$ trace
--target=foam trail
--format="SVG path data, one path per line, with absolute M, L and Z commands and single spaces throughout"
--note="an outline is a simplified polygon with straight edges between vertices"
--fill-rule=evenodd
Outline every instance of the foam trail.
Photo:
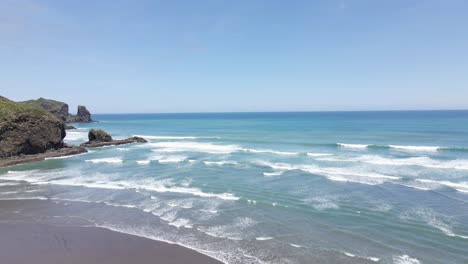
M 256 240 L 259 241 L 264 241 L 273 239 L 273 237 L 256 237 Z
M 388 181 L 393 181 L 401 179 L 400 177 L 381 174 L 366 171 L 362 171 L 356 168 L 322 167 L 311 165 L 295 165 L 284 163 L 273 163 L 265 161 L 256 161 L 256 164 L 269 167 L 276 171 L 280 171 L 299 170 L 310 173 L 324 176 L 330 180 L 334 181 L 347 182 L 353 182 L 372 185 L 381 184 Z
M 96 159 L 86 160 L 86 162 L 97 163 L 111 163 L 116 164 L 121 163 L 124 161 L 120 158 L 114 157 L 112 158 L 104 158 Z
M 202 152 L 216 154 L 227 154 L 238 151 L 242 148 L 236 145 L 221 145 L 209 143 L 193 142 L 187 142 L 175 141 L 173 142 L 164 142 L 150 143 L 146 145 L 157 148 L 154 151 L 171 152 Z
M 436 146 L 412 146 L 394 145 L 389 145 L 390 148 L 396 149 L 404 151 L 408 151 L 413 152 L 413 151 L 418 152 L 434 152 L 440 149 L 440 147 Z
M 204 164 L 209 165 L 216 165 L 220 166 L 225 165 L 234 165 L 238 164 L 237 162 L 233 161 L 203 161 Z
M 328 157 L 318 158 L 316 159 L 322 161 L 345 162 L 361 162 L 371 164 L 379 165 L 400 166 L 417 166 L 438 169 L 447 169 L 468 170 L 468 160 L 464 159 L 448 160 L 436 160 L 429 157 L 421 157 L 399 158 L 387 158 L 382 156 L 374 155 L 364 155 L 359 157 L 353 158 L 348 158 Z
M 307 156 L 313 157 L 317 157 L 330 156 L 334 154 L 324 153 L 307 153 Z
M 86 132 L 71 131 L 67 131 L 66 134 L 66 138 L 65 136 L 64 140 L 69 141 L 87 141 L 88 139 L 88 133 Z
M 435 187 L 446 186 L 452 188 L 460 192 L 468 193 L 468 182 L 461 182 L 455 183 L 457 182 L 444 181 L 440 181 L 424 179 L 416 179 L 415 181 L 427 184 L 430 186 L 437 186 Z
M 164 140 L 172 140 L 189 139 L 196 139 L 201 138 L 203 137 L 187 136 L 163 136 L 145 135 L 135 135 L 133 136 L 141 137 L 147 139 Z
M 415 258 L 411 258 L 410 256 L 406 255 L 400 255 L 402 256 L 397 256 L 393 257 L 394 264 L 420 264 L 420 261 Z
M 294 152 L 278 151 L 267 149 L 250 149 L 246 148 L 241 150 L 245 152 L 256 153 L 269 153 L 279 155 L 297 155 L 300 153 Z
M 351 144 L 341 143 L 337 143 L 337 145 L 344 148 L 359 149 L 365 149 L 371 145 L 363 144 Z

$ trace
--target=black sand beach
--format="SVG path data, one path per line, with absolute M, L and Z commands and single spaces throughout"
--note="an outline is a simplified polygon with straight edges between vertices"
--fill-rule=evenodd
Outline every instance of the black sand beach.
M 222 264 L 220 262 L 193 250 L 176 245 L 108 230 L 103 228 L 90 226 L 74 226 L 73 224 L 50 221 L 36 216 L 27 217 L 23 214 L 19 217 L 15 217 L 11 210 L 17 205 L 18 201 L 0 201 L 0 263 L 11 264 L 124 264 L 132 263 L 139 264 L 179 264 L 183 263 L 206 264 Z

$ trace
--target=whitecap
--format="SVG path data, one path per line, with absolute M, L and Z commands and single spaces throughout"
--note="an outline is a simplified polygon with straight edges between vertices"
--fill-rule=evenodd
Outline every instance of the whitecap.
M 296 244 L 290 243 L 289 245 L 296 248 L 300 248 L 303 246 Z
M 256 153 L 267 153 L 279 155 L 297 155 L 300 153 L 296 152 L 279 151 L 268 149 L 250 149 L 246 148 L 241 150 L 245 152 Z
M 353 144 L 341 143 L 337 143 L 337 145 L 344 148 L 359 149 L 365 149 L 371 145 L 365 144 Z
M 238 164 L 237 162 L 233 161 L 203 161 L 204 164 L 209 165 L 215 165 L 219 166 L 226 165 L 234 165 Z
M 344 160 L 335 160 L 338 161 L 358 161 L 371 164 L 381 165 L 404 166 L 418 166 L 430 168 L 443 169 L 447 169 L 468 170 L 468 160 L 461 159 L 451 160 L 435 160 L 431 158 L 427 157 L 396 158 L 386 158 L 381 156 L 373 155 L 365 155 L 360 157 L 352 159 Z
M 72 158 L 73 157 L 89 154 L 91 152 L 87 151 L 89 152 L 83 153 L 72 155 L 63 156 L 55 157 L 50 157 L 44 159 L 46 160 L 62 159 Z
M 283 174 L 285 172 L 283 171 L 275 171 L 273 172 L 264 172 L 263 175 L 268 177 L 273 176 L 278 176 Z
M 458 182 L 442 181 L 423 179 L 417 179 L 414 181 L 419 182 L 425 184 L 426 188 L 428 189 L 432 189 L 431 187 L 435 188 L 444 186 L 452 188 L 460 192 L 468 193 L 468 182 Z M 428 187 L 426 186 L 430 186 L 430 187 Z
M 135 162 L 139 163 L 137 164 L 143 165 L 147 165 L 152 161 L 150 160 L 139 160 Z
M 86 162 L 97 163 L 114 163 L 114 164 L 118 163 L 122 163 L 124 161 L 120 158 L 116 157 L 111 157 L 113 158 L 101 158 L 97 159 L 85 160 Z
M 185 218 L 179 218 L 169 223 L 169 224 L 178 228 L 182 227 L 189 228 L 193 228 L 193 227 L 190 220 Z
M 393 181 L 401 179 L 400 177 L 387 175 L 366 171 L 359 168 L 349 167 L 321 167 L 313 165 L 304 165 L 298 164 L 294 165 L 285 163 L 273 163 L 266 161 L 255 161 L 255 163 L 263 166 L 267 166 L 271 168 L 276 171 L 300 170 L 306 172 L 323 176 L 330 180 L 334 181 L 347 182 L 353 182 L 372 185 L 381 184 L 388 181 Z
M 256 237 L 255 239 L 258 241 L 264 241 L 273 239 L 273 237 Z
M 394 145 L 389 145 L 389 147 L 395 149 L 404 151 L 408 151 L 413 152 L 413 151 L 420 152 L 434 152 L 440 149 L 440 147 L 438 146 L 420 146 Z
M 410 256 L 406 255 L 400 255 L 402 256 L 397 256 L 393 257 L 393 260 L 394 264 L 420 264 L 420 261 L 415 258 L 411 258 Z
M 66 138 L 65 136 L 64 140 L 69 141 L 87 141 L 88 139 L 88 132 L 74 131 L 67 131 L 66 134 Z
M 147 139 L 164 140 L 172 140 L 189 139 L 196 139 L 201 137 L 189 136 L 164 136 L 146 135 L 135 135 L 133 136 L 141 137 Z
M 222 145 L 210 143 L 190 142 L 175 141 L 173 142 L 165 142 L 149 143 L 148 145 L 152 147 L 156 148 L 155 151 L 169 152 L 202 152 L 216 154 L 228 154 L 240 150 L 240 147 L 236 145 Z
M 313 153 L 309 152 L 308 154 L 307 152 L 307 156 L 313 157 L 317 157 L 330 156 L 334 154 L 326 153 Z

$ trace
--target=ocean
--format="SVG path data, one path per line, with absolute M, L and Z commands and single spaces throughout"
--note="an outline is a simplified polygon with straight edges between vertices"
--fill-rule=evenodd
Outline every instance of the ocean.
M 43 208 L 27 208 L 45 217 L 73 217 L 109 229 L 185 246 L 228 263 L 390 263 L 394 264 L 439 263 L 468 263 L 468 111 L 384 111 L 376 112 L 222 113 L 186 114 L 133 114 L 93 115 L 98 123 L 76 124 L 77 130 L 67 130 L 66 143 L 77 144 L 87 141 L 87 132 L 92 128 L 104 129 L 117 139 L 136 135 L 144 137 L 150 143 L 93 148 L 88 153 L 0 169 L 0 199 L 18 200 L 31 199 L 48 200 L 65 207 L 83 203 L 79 210 L 56 210 L 52 213 Z

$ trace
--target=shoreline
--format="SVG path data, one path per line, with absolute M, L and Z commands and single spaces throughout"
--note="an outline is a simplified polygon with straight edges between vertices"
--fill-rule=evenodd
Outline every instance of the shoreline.
M 1 219 L 0 224 L 0 254 L 6 263 L 15 264 L 31 263 L 42 264 L 60 264 L 64 263 L 75 264 L 122 264 L 126 263 L 153 264 L 180 264 L 184 263 L 205 264 L 224 264 L 222 262 L 192 249 L 179 245 L 112 230 L 104 227 L 75 225 L 70 225 L 69 223 L 33 222 L 29 219 L 11 219 L 7 220 Z M 0 202 L 15 204 L 14 200 Z
M 0 168 L 5 167 L 23 164 L 35 162 L 44 160 L 50 158 L 64 157 L 69 156 L 86 153 L 89 151 L 83 147 L 77 146 L 67 146 L 62 148 L 49 150 L 43 153 L 16 156 L 0 159 Z

